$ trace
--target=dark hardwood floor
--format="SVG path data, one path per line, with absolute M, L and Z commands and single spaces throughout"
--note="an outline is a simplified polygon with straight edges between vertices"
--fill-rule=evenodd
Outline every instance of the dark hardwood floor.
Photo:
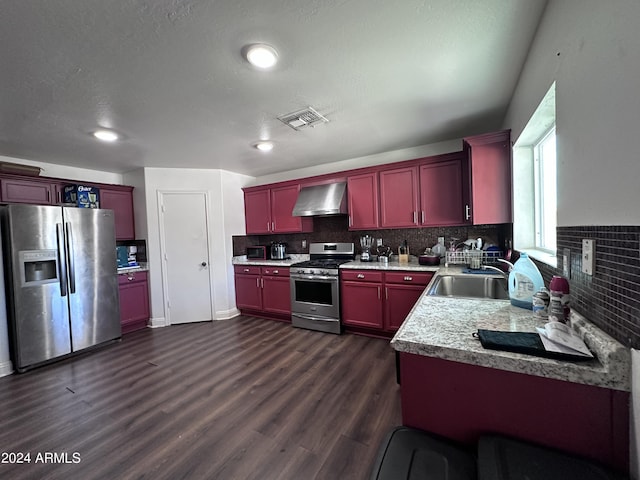
M 19 375 L 0 378 L 0 450 L 6 463 L 13 460 L 6 452 L 30 453 L 30 464 L 0 463 L 1 479 L 288 479 L 366 479 L 380 442 L 392 426 L 401 424 L 399 388 L 396 384 L 394 356 L 388 341 L 346 334 L 340 336 L 293 328 L 285 323 L 240 316 L 232 320 L 143 330 L 126 335 L 121 343 Z

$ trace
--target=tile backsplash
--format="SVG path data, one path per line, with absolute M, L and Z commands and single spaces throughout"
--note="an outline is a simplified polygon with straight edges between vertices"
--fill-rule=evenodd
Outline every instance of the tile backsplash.
M 547 285 L 553 275 L 563 275 L 563 249 L 570 249 L 570 276 L 571 306 L 593 323 L 626 346 L 640 350 L 640 226 L 578 226 L 578 227 L 557 227 L 558 269 L 553 269 L 547 265 L 536 262 Z M 594 275 L 582 274 L 582 239 L 595 239 L 595 266 Z
M 233 249 L 234 255 L 244 255 L 246 246 L 257 245 L 268 245 L 272 242 L 287 242 L 289 253 L 308 253 L 308 245 L 312 242 L 355 242 L 356 253 L 361 254 L 360 237 L 368 234 L 376 238 L 382 238 L 384 245 L 391 247 L 392 251 L 397 253 L 399 247 L 406 239 L 411 254 L 416 255 L 422 253 L 426 247 L 431 247 L 436 243 L 439 236 L 445 237 L 445 246 L 449 247 L 449 239 L 456 238 L 459 243 L 469 238 L 483 238 L 484 242 L 504 247 L 506 239 L 511 237 L 511 224 L 497 225 L 480 225 L 465 227 L 435 227 L 352 231 L 348 231 L 348 216 L 342 216 L 314 217 L 314 231 L 310 233 L 237 236 L 233 236 Z M 307 243 L 307 248 L 301 247 L 304 239 Z

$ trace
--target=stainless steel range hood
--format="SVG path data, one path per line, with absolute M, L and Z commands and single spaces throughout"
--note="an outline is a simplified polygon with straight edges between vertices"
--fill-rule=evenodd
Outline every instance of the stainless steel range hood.
M 346 182 L 328 184 L 302 187 L 292 213 L 295 216 L 321 216 L 328 215 L 347 214 Z

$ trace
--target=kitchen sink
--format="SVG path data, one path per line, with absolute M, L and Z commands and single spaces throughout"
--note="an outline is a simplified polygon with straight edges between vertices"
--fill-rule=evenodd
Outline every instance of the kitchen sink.
M 428 295 L 435 296 L 460 297 L 467 298 L 508 300 L 509 298 L 507 281 L 504 277 L 492 275 L 443 275 L 437 277 L 428 292 Z

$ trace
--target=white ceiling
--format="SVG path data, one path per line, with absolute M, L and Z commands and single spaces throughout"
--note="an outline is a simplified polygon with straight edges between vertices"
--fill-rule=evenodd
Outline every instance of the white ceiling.
M 0 0 L 0 155 L 122 173 L 140 167 L 218 168 L 256 176 L 453 139 L 499 128 L 547 0 L 55 0 Z M 243 45 L 257 42 L 267 42 L 278 50 L 280 62 L 272 71 L 256 71 L 240 56 Z M 311 105 L 331 122 L 297 132 L 275 118 Z M 100 126 L 113 128 L 126 138 L 117 144 L 102 144 L 89 134 Z M 272 139 L 276 148 L 266 155 L 251 146 L 262 138 Z

